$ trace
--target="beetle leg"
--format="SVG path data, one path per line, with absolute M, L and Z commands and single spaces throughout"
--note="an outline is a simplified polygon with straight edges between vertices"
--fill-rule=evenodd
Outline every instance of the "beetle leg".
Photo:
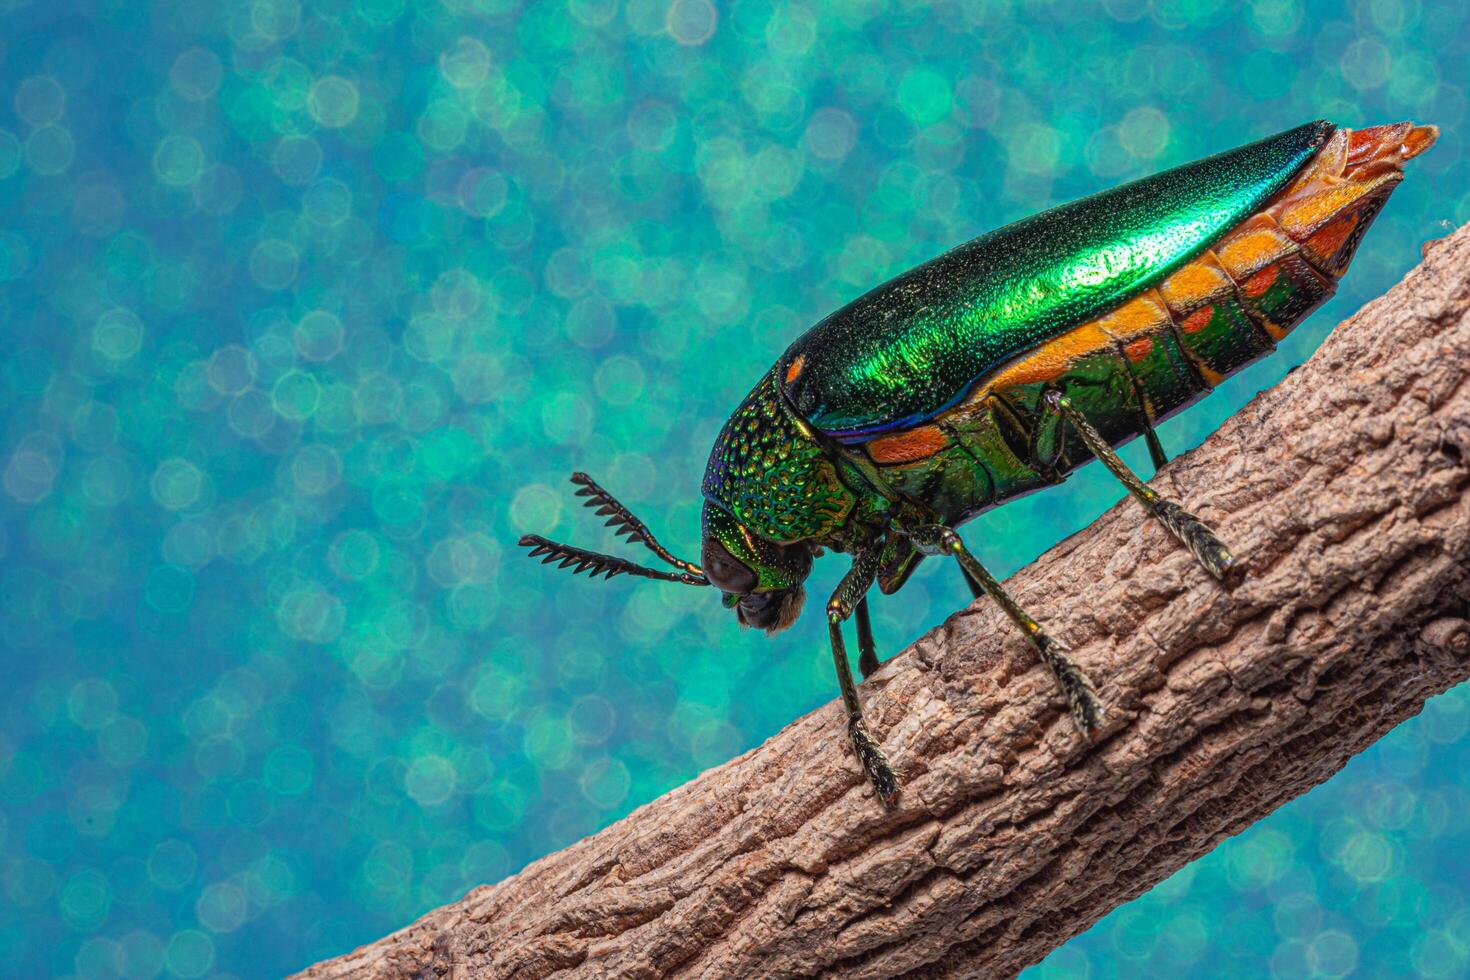
M 1163 497 L 1140 480 L 1067 398 L 1057 391 L 1049 391 L 1044 398 L 1050 408 L 1063 414 L 1080 435 L 1092 454 L 1101 461 L 1138 501 L 1176 537 L 1215 578 L 1228 584 L 1239 576 L 1240 570 L 1233 555 L 1208 526 L 1173 502 Z
M 1169 461 L 1152 423 L 1145 413 L 1141 417 L 1143 432 L 1153 465 L 1156 474 Z
M 876 647 L 873 635 L 866 595 L 858 601 L 855 611 L 859 652 L 859 669 L 864 680 L 882 665 L 876 653 Z
M 1051 636 L 1024 610 L 992 575 L 972 556 L 955 530 L 941 525 L 925 525 L 908 531 L 915 545 L 928 554 L 950 554 L 956 559 L 967 579 L 976 583 L 995 600 L 1031 643 L 1064 690 L 1076 725 L 1085 734 L 1091 736 L 1102 724 L 1104 709 L 1090 681 L 1069 657 L 1066 646 Z
M 1116 341 L 1119 358 L 1126 371 L 1137 402 L 1138 417 L 1156 474 L 1169 461 L 1160 439 L 1154 427 L 1148 403 L 1142 386 L 1124 346 L 1121 341 Z
M 960 569 L 974 599 L 978 599 L 986 594 L 980 582 L 978 581 L 961 564 Z
M 848 714 L 849 737 L 870 781 L 882 802 L 889 807 L 896 805 L 899 792 L 898 782 L 884 752 L 868 730 L 852 674 L 842 633 L 842 623 L 857 608 L 863 608 L 865 594 L 875 578 L 878 565 L 879 551 L 874 548 L 855 554 L 853 566 L 839 583 L 827 605 L 830 643 L 842 698 Z

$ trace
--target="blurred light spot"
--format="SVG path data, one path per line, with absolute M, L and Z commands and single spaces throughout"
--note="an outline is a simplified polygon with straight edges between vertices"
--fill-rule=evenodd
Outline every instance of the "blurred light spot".
M 150 481 L 150 490 L 155 501 L 168 510 L 178 511 L 188 508 L 200 498 L 204 485 L 204 475 L 194 464 L 180 457 L 172 457 L 159 464 Z
M 213 942 L 205 933 L 196 929 L 186 929 L 173 934 L 168 942 L 165 953 L 165 962 L 168 969 L 178 977 L 191 978 L 202 977 L 209 971 L 214 962 L 215 951 Z
M 100 925 L 107 917 L 113 898 L 108 880 L 100 871 L 89 869 L 77 873 L 68 878 L 61 890 L 60 901 L 62 915 L 72 927 L 80 929 L 92 929 Z
M 27 162 L 36 173 L 45 176 L 57 175 L 69 170 L 74 158 L 75 146 L 71 132 L 61 125 L 46 125 L 34 130 L 25 142 L 25 154 Z
M 109 361 L 125 361 L 137 354 L 141 347 L 144 332 L 142 323 L 133 311 L 123 308 L 115 308 L 101 315 L 95 322 L 92 335 L 93 349 Z
M 1350 976 L 1358 966 L 1358 947 L 1352 937 L 1339 930 L 1328 930 L 1319 934 L 1309 945 L 1306 956 L 1307 962 L 1316 975 L 1333 978 Z
M 191 137 L 174 134 L 166 137 L 160 142 L 153 158 L 153 168 L 160 181 L 174 187 L 185 187 L 194 183 L 200 176 L 204 166 L 204 156 L 200 144 Z
M 264 767 L 264 778 L 266 785 L 275 792 L 285 795 L 299 795 L 306 792 L 312 784 L 314 765 L 312 757 L 305 749 L 295 745 L 277 747 L 267 758 Z
M 24 78 L 16 88 L 13 103 L 18 116 L 33 127 L 48 126 L 59 122 L 65 113 L 66 105 L 66 93 L 56 78 L 46 75 Z
M 10 457 L 0 478 L 7 493 L 18 502 L 25 504 L 36 503 L 50 494 L 58 475 L 56 463 L 46 453 L 22 447 L 17 449 Z
M 813 155 L 826 160 L 841 160 L 851 152 L 856 142 L 856 123 L 849 114 L 839 109 L 825 108 L 816 111 L 808 123 L 805 133 L 805 143 Z
M 446 81 L 457 88 L 474 89 L 485 83 L 490 73 L 491 59 L 489 49 L 478 39 L 472 36 L 461 36 L 445 51 L 439 55 L 439 71 Z
M 1119 124 L 1119 136 L 1124 147 L 1134 156 L 1142 159 L 1151 160 L 1162 154 L 1168 143 L 1171 125 L 1162 111 L 1152 107 L 1142 107 L 1130 111 Z
M 897 94 L 899 104 L 904 112 L 916 125 L 926 126 L 937 121 L 949 112 L 952 102 L 952 92 L 948 82 L 941 74 L 926 68 L 918 68 L 907 73 L 900 82 Z
M 681 45 L 695 46 L 703 44 L 714 35 L 718 19 L 716 8 L 709 0 L 672 0 L 668 9 L 666 27 L 671 37 Z
M 145 599 L 150 606 L 162 613 L 180 613 L 189 607 L 194 597 L 195 581 L 189 570 L 174 564 L 167 563 L 156 566 L 147 576 L 144 591 Z
M 422 806 L 436 806 L 447 801 L 454 792 L 456 781 L 456 772 L 450 761 L 434 754 L 415 759 L 406 772 L 404 779 L 404 787 L 409 796 Z
M 331 128 L 341 128 L 352 122 L 357 116 L 359 109 L 359 96 L 357 88 L 350 80 L 339 76 L 329 75 L 315 81 L 311 86 L 307 101 L 307 107 L 312 117 L 318 124 Z
M 595 761 L 582 772 L 579 782 L 583 793 L 594 806 L 606 810 L 618 807 L 627 796 L 631 782 L 627 767 L 617 759 Z
M 93 730 L 101 729 L 114 719 L 118 703 L 116 691 L 109 682 L 99 678 L 89 678 L 74 685 L 67 696 L 67 712 L 73 722 L 84 729 Z
M 223 67 L 218 57 L 208 49 L 195 46 L 182 51 L 174 60 L 169 73 L 170 84 L 177 93 L 186 100 L 198 102 L 211 98 L 219 88 L 223 77 Z

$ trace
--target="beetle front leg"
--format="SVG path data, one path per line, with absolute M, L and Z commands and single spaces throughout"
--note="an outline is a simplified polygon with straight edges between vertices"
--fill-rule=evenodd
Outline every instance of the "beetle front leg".
M 1091 453 L 1101 461 L 1154 518 L 1160 521 L 1195 557 L 1206 570 L 1218 580 L 1228 584 L 1238 578 L 1241 571 L 1233 555 L 1208 526 L 1178 505 L 1162 496 L 1142 482 L 1118 456 L 1107 442 L 1066 397 L 1057 391 L 1050 391 L 1044 397 L 1044 404 L 1049 411 L 1061 414 L 1079 434 Z
M 877 655 L 866 595 L 858 601 L 855 610 L 855 617 L 858 637 L 859 659 L 859 670 L 864 680 L 882 665 Z
M 968 580 L 977 584 L 996 601 L 1031 643 L 1064 690 L 1076 725 L 1085 734 L 1091 736 L 1102 724 L 1104 709 L 1089 679 L 1071 659 L 1065 645 L 1051 636 L 1018 604 L 995 578 L 972 555 L 954 530 L 942 525 L 924 525 L 907 531 L 916 547 L 928 554 L 947 554 L 954 557 Z
M 853 566 L 840 582 L 827 605 L 830 642 L 843 702 L 848 714 L 849 737 L 870 781 L 882 802 L 889 807 L 897 805 L 899 786 L 888 759 L 867 728 L 853 678 L 842 633 L 842 623 L 857 609 L 865 609 L 865 595 L 874 580 L 879 562 L 877 549 L 872 549 L 855 555 Z

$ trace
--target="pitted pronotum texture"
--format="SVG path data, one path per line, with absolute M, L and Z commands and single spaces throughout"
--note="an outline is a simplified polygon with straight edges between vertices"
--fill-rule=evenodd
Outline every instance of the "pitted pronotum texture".
M 613 826 L 358 951 L 307 970 L 306 977 L 497 976 L 1009 976 L 1213 846 L 1325 779 L 1436 693 L 1470 676 L 1470 226 L 1432 247 L 1423 266 L 1333 332 L 1308 363 L 1250 403 L 1198 449 L 1172 462 L 1152 484 L 1217 527 L 1249 571 L 1233 592 L 1220 587 L 1170 535 L 1128 498 L 1007 583 L 1024 608 L 1037 611 L 1096 683 L 1109 714 L 1098 742 L 1089 746 L 1073 725 L 1056 683 L 992 602 L 980 600 L 928 634 L 862 686 L 870 723 L 905 780 L 901 805 L 891 812 L 878 805 L 848 744 L 844 714 L 835 702 L 795 722 L 760 747 L 641 808 Z

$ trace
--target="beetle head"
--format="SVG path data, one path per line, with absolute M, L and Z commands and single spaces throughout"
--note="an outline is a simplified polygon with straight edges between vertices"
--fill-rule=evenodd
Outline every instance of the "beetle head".
M 622 536 L 641 543 L 675 570 L 667 571 L 640 565 L 622 558 L 561 543 L 533 534 L 523 535 L 519 542 L 544 563 L 554 562 L 574 573 L 589 572 L 591 577 L 626 575 L 698 586 L 713 585 L 724 593 L 725 606 L 735 609 L 741 623 L 774 633 L 789 626 L 798 616 L 806 595 L 802 586 L 812 564 L 813 552 L 805 543 L 783 544 L 755 535 L 725 510 L 706 500 L 703 513 L 703 567 L 676 557 L 659 543 L 640 520 L 583 472 L 571 475 L 579 497 Z
M 734 608 L 741 624 L 762 629 L 769 634 L 785 629 L 798 617 L 805 599 L 804 581 L 810 571 L 813 558 L 811 550 L 803 543 L 783 544 L 756 535 L 721 507 L 707 500 L 703 509 L 702 569 L 706 579 L 723 593 L 726 608 Z

